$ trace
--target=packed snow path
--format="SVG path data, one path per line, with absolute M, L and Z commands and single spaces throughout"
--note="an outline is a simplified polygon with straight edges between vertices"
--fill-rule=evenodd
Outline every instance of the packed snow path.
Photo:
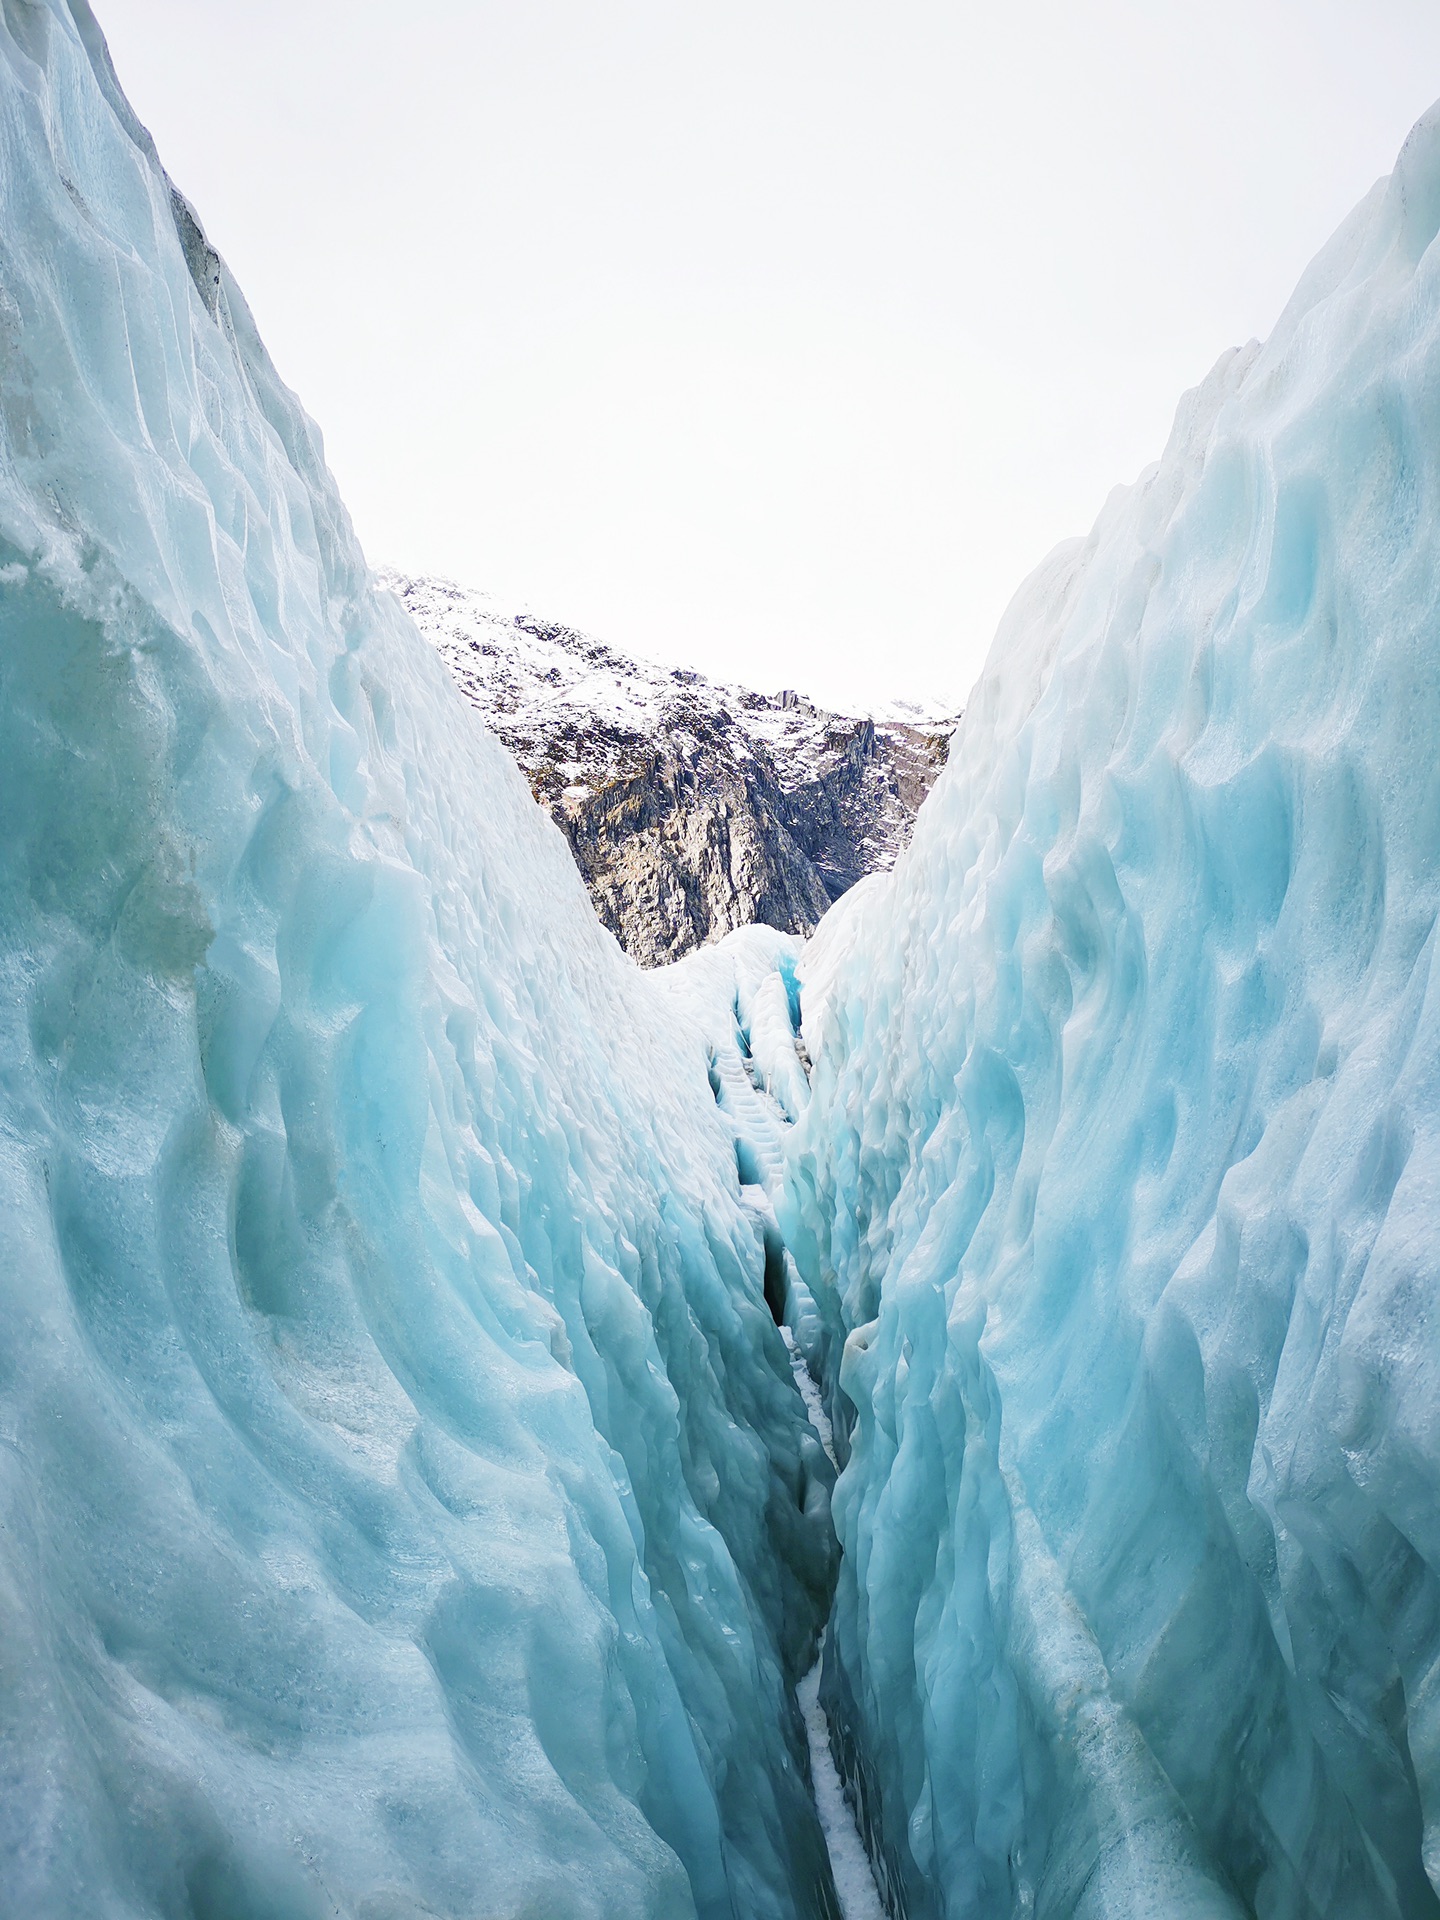
M 796 1691 L 806 1725 L 815 1800 L 830 1859 L 844 1920 L 887 1920 L 852 1805 L 846 1795 L 833 1758 L 831 1729 L 820 1700 L 824 1637 L 822 1633 L 821 1654 Z M 811 1421 L 832 1465 L 838 1468 L 831 1427 L 819 1389 L 788 1325 L 781 1328 L 796 1381 Z
M 815 1801 L 829 1856 L 843 1920 L 887 1920 L 860 1832 L 833 1759 L 831 1729 L 820 1700 L 822 1659 L 818 1659 L 797 1690 L 797 1699 L 805 1719 Z

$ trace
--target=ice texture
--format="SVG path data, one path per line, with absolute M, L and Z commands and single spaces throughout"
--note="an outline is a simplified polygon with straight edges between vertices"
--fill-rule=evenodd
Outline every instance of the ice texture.
M 797 1700 L 804 1716 L 810 1752 L 813 1791 L 830 1858 L 842 1920 L 885 1920 L 884 1910 L 857 1820 L 854 1789 L 847 1795 L 834 1758 L 835 1739 L 820 1699 L 822 1667 L 819 1657 L 797 1689 Z M 832 1466 L 839 1466 L 833 1444 L 833 1432 L 821 1395 L 790 1327 L 781 1327 L 797 1383 L 812 1425 Z
M 796 1690 L 807 1728 L 816 1801 L 827 1842 L 842 1920 L 886 1920 L 863 1841 L 832 1755 L 831 1731 L 819 1698 L 821 1667 L 819 1660 Z
M 596 921 L 566 847 L 393 598 L 373 588 L 309 421 L 276 376 L 236 287 L 123 100 L 85 0 L 23 0 L 0 13 L 0 1634 L 0 1912 L 31 1920 L 313 1920 L 834 1918 L 794 1683 L 813 1659 L 833 1568 L 828 1475 L 763 1294 L 767 1250 L 688 1014 L 629 964 Z
M 954 1920 L 1220 1920 L 1417 1920 L 1440 1911 L 1440 977 L 1440 113 L 1432 113 L 1306 276 L 1268 344 L 1228 354 L 1182 406 L 1163 460 L 1033 576 L 1013 603 L 908 853 L 829 916 L 799 963 L 812 1091 L 795 1129 L 779 1219 L 844 1359 L 826 1391 L 850 1447 L 834 1502 L 844 1556 L 822 1687 L 897 1915 Z

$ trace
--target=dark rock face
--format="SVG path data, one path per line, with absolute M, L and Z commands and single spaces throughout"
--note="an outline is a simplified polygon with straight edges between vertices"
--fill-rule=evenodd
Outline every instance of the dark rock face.
M 915 812 L 945 760 L 954 717 L 915 712 L 877 722 L 825 712 L 792 691 L 767 696 L 629 659 L 579 633 L 523 614 L 507 618 L 489 598 L 442 581 L 389 574 L 386 580 L 446 659 L 460 686 L 513 755 L 568 840 L 602 920 L 641 965 L 664 964 L 738 926 L 759 922 L 801 934 L 812 930 L 829 905 L 865 874 L 888 868 L 909 838 Z
M 734 766 L 723 747 L 687 759 L 663 749 L 651 751 L 633 774 L 612 781 L 554 811 L 604 921 L 641 964 L 663 964 L 729 928 L 757 921 L 792 931 L 812 928 L 831 901 L 822 877 L 793 833 L 786 797 L 770 769 Z

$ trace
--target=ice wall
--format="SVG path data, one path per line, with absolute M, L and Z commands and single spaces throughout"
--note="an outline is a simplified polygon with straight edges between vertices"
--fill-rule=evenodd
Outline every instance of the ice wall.
M 0 19 L 0 1605 L 0 1912 L 56 1920 L 248 1920 L 824 1916 L 832 1899 L 791 1684 L 812 1656 L 832 1568 L 826 1476 L 763 1296 L 763 1239 L 740 1200 L 732 1137 L 706 1086 L 703 1040 L 600 930 L 564 845 L 392 599 L 373 592 L 311 425 L 273 372 L 240 295 L 121 98 L 85 0 L 5 0 Z
M 1440 853 L 1440 115 L 1432 114 L 1304 280 L 1269 344 L 1229 355 L 1183 405 L 1165 458 L 1028 582 L 1010 610 L 908 856 L 819 933 L 800 966 L 813 1081 L 781 1210 L 791 1247 L 845 1347 L 834 1404 L 854 1422 L 835 1509 L 845 1555 L 825 1679 L 899 1914 L 1062 1920 L 1239 1915 L 1419 1920 L 1440 1905 L 1440 976 L 1434 968 Z

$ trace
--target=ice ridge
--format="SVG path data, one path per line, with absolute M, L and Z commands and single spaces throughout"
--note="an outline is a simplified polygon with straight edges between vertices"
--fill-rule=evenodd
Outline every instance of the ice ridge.
M 830 914 L 797 963 L 813 1082 L 791 1138 L 775 1209 L 837 1360 L 822 1380 L 846 1463 L 833 1504 L 844 1554 L 822 1689 L 895 1911 L 914 1920 L 1132 1920 L 1138 1915 L 1419 1920 L 1440 1911 L 1440 984 L 1434 961 L 1440 876 L 1440 109 L 1307 274 L 1270 341 L 1229 355 L 1183 404 L 1162 461 L 1032 577 L 1011 607 L 907 854 Z
M 26 2 L 0 14 L 0 1622 L 0 1910 L 31 1920 L 313 1920 L 495 1915 L 514 1920 L 835 1920 L 794 1685 L 812 1660 L 834 1573 L 827 1461 L 809 1428 L 764 1293 L 767 1247 L 706 1079 L 704 1037 L 599 927 L 563 842 L 391 596 L 375 593 L 311 424 L 274 372 L 238 290 L 124 103 L 85 0 Z

